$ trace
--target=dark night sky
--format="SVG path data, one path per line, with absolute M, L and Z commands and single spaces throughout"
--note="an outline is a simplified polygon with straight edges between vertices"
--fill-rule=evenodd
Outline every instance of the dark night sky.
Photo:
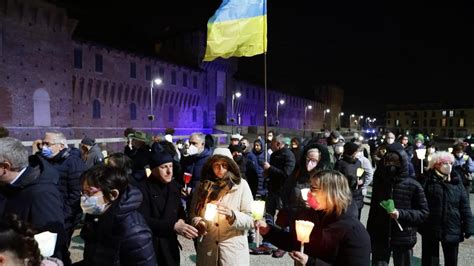
M 425 4 L 414 1 L 405 4 L 394 1 L 286 1 L 273 0 L 268 3 L 268 84 L 274 88 L 287 88 L 298 95 L 312 97 L 312 88 L 324 85 L 337 85 L 345 90 L 344 112 L 373 115 L 383 109 L 385 103 L 396 103 L 441 102 L 446 104 L 469 103 L 474 95 L 474 39 L 474 1 L 449 1 L 439 5 L 432 2 Z M 151 47 L 153 39 L 162 38 L 171 33 L 201 28 L 205 28 L 208 19 L 220 4 L 220 0 L 182 1 L 135 1 L 131 4 L 91 0 L 56 0 L 55 2 L 68 8 L 69 14 L 80 20 L 75 36 L 131 50 L 144 51 Z M 239 77 L 263 85 L 263 56 L 239 59 Z

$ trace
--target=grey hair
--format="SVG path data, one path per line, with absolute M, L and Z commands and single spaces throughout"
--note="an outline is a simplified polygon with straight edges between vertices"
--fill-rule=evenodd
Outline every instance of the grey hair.
M 283 134 L 280 134 L 275 137 L 275 141 L 281 144 L 285 144 L 284 138 L 285 138 Z
M 200 139 L 202 143 L 205 143 L 205 136 L 204 134 L 199 132 L 194 132 L 196 133 L 192 133 L 190 136 L 190 138 L 194 136 L 198 137 Z
M 28 159 L 29 153 L 26 147 L 17 139 L 10 137 L 0 138 L 0 162 L 10 162 L 12 170 L 20 170 L 28 166 Z
M 53 135 L 54 143 L 58 143 L 62 144 L 66 146 L 67 145 L 66 142 L 67 140 L 63 133 L 59 131 L 47 131 L 46 134 L 51 134 Z

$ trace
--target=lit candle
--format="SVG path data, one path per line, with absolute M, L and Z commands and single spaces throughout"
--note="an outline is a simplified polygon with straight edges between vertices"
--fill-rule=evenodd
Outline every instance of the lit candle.
M 300 250 L 303 254 L 304 250 L 304 243 L 308 243 L 309 241 L 309 237 L 314 226 L 314 223 L 307 221 L 300 220 L 296 220 L 295 222 L 295 226 L 297 235 L 297 240 L 301 242 L 301 248 Z
M 419 149 L 415 150 L 417 154 L 417 156 L 421 161 L 421 172 L 423 175 L 423 160 L 425 159 L 426 153 L 426 149 L 422 148 L 424 149 Z
M 214 218 L 217 212 L 217 205 L 211 203 L 207 203 L 206 205 L 206 209 L 204 217 L 204 219 L 208 221 L 212 221 Z
M 151 175 L 152 171 L 151 172 L 150 168 L 145 168 L 145 172 L 147 177 L 149 177 Z
M 259 220 L 263 219 L 263 217 L 265 209 L 265 201 L 259 200 L 254 200 L 251 205 L 252 215 L 255 220 Z
M 307 201 L 308 195 L 308 194 L 310 190 L 309 188 L 304 188 L 302 189 L 301 190 L 301 195 L 304 201 Z
M 453 149 L 452 147 L 449 147 L 448 150 L 449 153 L 452 153 Z
M 258 200 L 254 200 L 251 205 L 252 215 L 255 220 L 259 220 L 263 219 L 263 217 L 265 209 L 265 201 Z M 256 230 L 256 234 L 255 241 L 257 249 L 260 245 L 259 236 L 259 229 L 257 226 Z
M 364 174 L 365 170 L 362 168 L 357 168 L 357 173 L 356 174 L 358 178 L 359 176 L 359 178 Z

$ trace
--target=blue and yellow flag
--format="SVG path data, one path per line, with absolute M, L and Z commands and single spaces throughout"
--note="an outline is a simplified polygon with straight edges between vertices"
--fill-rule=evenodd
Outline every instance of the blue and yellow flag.
M 234 56 L 238 57 L 245 56 L 252 56 L 266 52 L 267 48 L 267 19 L 266 0 L 223 0 L 223 2 L 212 17 L 208 21 L 207 43 L 204 61 L 211 61 L 218 57 L 227 58 Z

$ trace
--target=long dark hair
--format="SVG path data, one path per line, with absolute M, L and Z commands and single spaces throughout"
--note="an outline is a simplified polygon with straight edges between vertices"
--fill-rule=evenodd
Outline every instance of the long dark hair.
M 9 251 L 15 254 L 19 259 L 28 261 L 26 265 L 37 266 L 41 265 L 41 257 L 37 242 L 34 238 L 34 234 L 36 233 L 28 224 L 18 219 L 16 215 L 12 214 L 3 219 L 0 223 L 0 252 Z

